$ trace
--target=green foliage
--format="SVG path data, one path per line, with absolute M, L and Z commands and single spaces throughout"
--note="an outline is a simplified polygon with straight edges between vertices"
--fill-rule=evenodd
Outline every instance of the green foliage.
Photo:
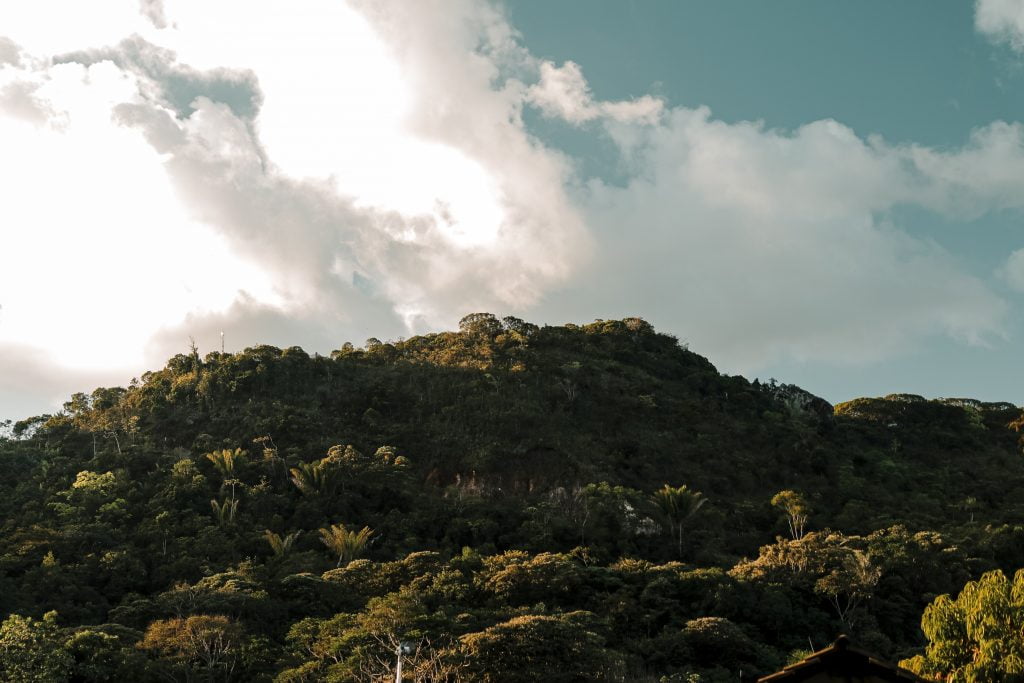
M 64 646 L 72 658 L 72 680 L 76 681 L 101 683 L 108 681 L 135 681 L 149 679 L 146 656 L 134 646 L 141 638 L 141 633 L 113 625 L 79 627 L 72 630 L 66 639 Z
M 240 465 L 244 460 L 245 455 L 241 448 L 237 448 L 233 450 L 224 449 L 207 453 L 205 457 L 213 464 L 224 480 L 235 479 L 236 471 L 236 465 Z
M 533 556 L 521 551 L 509 551 L 504 554 L 485 558 L 483 577 L 479 587 L 495 597 L 501 604 L 515 606 L 543 603 L 551 605 L 566 604 L 583 583 L 583 571 L 569 556 L 544 553 Z
M 71 670 L 72 658 L 61 639 L 55 612 L 48 612 L 41 621 L 13 614 L 0 624 L 0 679 L 14 683 L 57 683 L 68 680 Z
M 576 612 L 556 616 L 540 615 L 527 615 L 516 617 L 478 632 L 465 635 L 460 639 L 466 658 L 472 662 L 471 669 L 474 679 L 487 683 L 513 683 L 542 680 L 554 683 L 597 680 L 615 680 L 614 673 L 623 666 L 614 653 L 603 647 L 603 639 L 588 627 L 594 616 L 588 613 Z
M 286 535 L 282 538 L 280 535 L 269 530 L 264 530 L 264 537 L 267 541 L 275 557 L 283 557 L 287 555 L 295 542 L 301 534 L 301 531 L 296 531 Z
M 365 526 L 358 531 L 350 530 L 341 524 L 333 524 L 328 527 L 319 530 L 322 543 L 338 557 L 337 567 L 347 564 L 362 555 L 373 533 L 371 529 Z
M 205 676 L 209 680 L 230 680 L 238 664 L 243 647 L 244 636 L 241 628 L 229 618 L 221 615 L 197 615 L 188 617 L 152 621 L 138 647 L 157 659 L 158 665 L 173 674 L 179 673 L 188 680 L 197 675 Z
M 791 490 L 783 490 L 772 497 L 771 504 L 785 512 L 791 536 L 795 541 L 803 537 L 810 510 L 805 498 L 800 494 Z
M 684 525 L 693 517 L 708 500 L 700 492 L 692 491 L 685 485 L 674 487 L 665 484 L 662 489 L 655 492 L 652 496 L 653 501 L 669 524 L 670 531 L 677 543 L 677 553 L 681 558 L 683 551 L 683 535 Z
M 683 641 L 693 655 L 693 661 L 698 665 L 708 667 L 720 666 L 733 669 L 741 669 L 745 664 L 749 668 L 752 663 L 756 662 L 758 646 L 742 629 L 728 619 L 720 617 L 704 617 L 687 621 L 682 631 Z
M 315 463 L 300 463 L 294 468 L 290 469 L 291 481 L 303 495 L 312 496 L 329 496 L 334 492 L 339 473 L 321 460 Z
M 501 332 L 503 328 L 501 322 L 492 313 L 474 313 L 464 316 L 459 322 L 459 329 L 461 333 L 472 335 L 478 335 L 488 337 L 495 335 Z
M 1024 678 L 1024 570 L 1018 571 L 1011 582 L 1000 570 L 984 573 L 980 580 L 968 582 L 955 600 L 948 595 L 940 595 L 925 610 L 920 625 L 929 641 L 924 654 L 902 661 L 902 665 L 922 675 L 940 680 L 979 682 L 1009 681 Z
M 1024 565 L 1024 461 L 1020 457 L 1024 414 L 1009 404 L 895 395 L 831 406 L 795 386 L 720 375 L 710 363 L 638 318 L 544 327 L 480 312 L 466 317 L 457 331 L 341 348 L 327 357 L 260 345 L 238 353 L 180 354 L 128 386 L 73 395 L 62 412 L 0 428 L 0 619 L 4 619 L 0 678 L 62 680 L 380 680 L 393 671 L 396 645 L 407 643 L 406 680 L 449 681 L 530 679 L 725 680 L 775 670 L 796 650 L 831 641 L 841 630 L 885 657 L 908 656 L 921 646 L 920 615 L 930 602 L 990 570 Z M 40 615 L 56 609 L 65 628 Z M 812 505 L 815 531 L 806 531 Z

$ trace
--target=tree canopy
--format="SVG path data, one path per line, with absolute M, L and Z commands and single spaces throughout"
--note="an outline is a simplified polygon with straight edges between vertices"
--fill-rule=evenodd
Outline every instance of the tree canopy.
M 1024 564 L 1024 462 L 1020 459 L 1022 411 L 1013 405 L 895 395 L 832 406 L 795 386 L 722 375 L 705 359 L 638 318 L 542 327 L 513 317 L 476 313 L 463 318 L 458 331 L 356 345 L 344 341 L 328 356 L 259 345 L 237 353 L 182 353 L 128 385 L 73 395 L 61 411 L 12 424 L 0 438 L 0 680 L 375 681 L 392 674 L 398 646 L 406 645 L 405 681 L 531 680 L 720 681 L 776 670 L 801 651 L 830 642 L 842 631 L 883 657 L 903 658 L 930 677 L 971 670 L 979 681 L 1015 676 L 1018 582 L 998 578 Z

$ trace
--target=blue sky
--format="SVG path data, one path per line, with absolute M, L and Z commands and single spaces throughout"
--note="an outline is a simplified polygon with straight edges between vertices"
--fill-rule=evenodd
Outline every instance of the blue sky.
M 875 0 L 853 3 L 782 0 L 769 3 L 722 0 L 718 2 L 593 2 L 570 0 L 554 4 L 527 0 L 516 0 L 507 4 L 511 21 L 523 34 L 525 44 L 537 55 L 560 63 L 569 59 L 583 65 L 593 91 L 601 99 L 623 99 L 657 91 L 678 106 L 708 105 L 724 121 L 763 119 L 768 126 L 790 128 L 821 118 L 838 118 L 861 135 L 877 133 L 892 141 L 912 141 L 929 145 L 961 144 L 971 128 L 986 125 L 994 119 L 1016 120 L 1024 101 L 1019 60 L 1011 49 L 995 44 L 975 30 L 973 4 L 951 0 L 910 0 L 898 3 Z
M 425 0 L 418 3 L 314 0 L 303 4 L 184 0 L 111 0 L 100 5 L 58 0 L 0 5 L 0 187 L 0 230 L 5 246 L 0 274 L 0 416 L 18 418 L 58 408 L 71 392 L 127 382 L 195 342 L 204 351 L 262 343 L 327 352 L 343 343 L 451 329 L 465 313 L 484 310 L 550 324 L 640 315 L 708 357 L 724 372 L 796 383 L 834 402 L 895 391 L 1023 402 L 1024 371 L 1017 361 L 1024 290 L 1024 1 L 672 2 Z

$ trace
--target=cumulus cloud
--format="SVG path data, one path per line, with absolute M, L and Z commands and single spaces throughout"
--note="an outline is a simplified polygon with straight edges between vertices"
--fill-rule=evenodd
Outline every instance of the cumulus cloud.
M 1019 123 L 996 121 L 971 132 L 968 143 L 960 149 L 938 150 L 917 146 L 909 146 L 901 150 L 903 156 L 922 177 L 921 191 L 915 198 L 922 204 L 961 218 L 973 218 L 993 209 L 1024 209 L 1024 195 L 1021 191 L 1024 186 L 1024 127 Z
M 389 217 L 396 232 L 403 235 L 408 225 L 401 218 L 354 207 L 351 201 L 337 195 L 329 183 L 299 182 L 269 171 L 249 127 L 226 106 L 201 97 L 195 101 L 195 112 L 181 123 L 156 105 L 118 107 L 118 119 L 141 130 L 167 157 L 165 168 L 180 200 L 196 221 L 215 226 L 229 241 L 236 252 L 261 265 L 271 276 L 281 299 L 277 307 L 301 317 L 304 311 L 314 311 L 324 320 L 337 324 L 369 316 L 374 309 L 388 310 L 392 302 L 361 282 L 379 282 L 383 291 L 389 285 L 378 263 L 388 259 L 377 251 L 404 247 L 387 232 Z M 422 232 L 427 233 L 433 226 L 424 223 Z
M 547 116 L 561 118 L 574 125 L 600 118 L 605 118 L 624 123 L 632 122 L 651 123 L 656 122 L 665 107 L 662 101 L 649 95 L 634 100 L 616 101 L 595 101 L 579 65 L 571 61 L 565 62 L 561 68 L 546 60 L 539 64 L 540 81 L 527 90 L 527 101 L 538 108 Z
M 0 87 L 0 110 L 12 117 L 21 119 L 30 123 L 40 125 L 49 121 L 53 113 L 44 101 L 35 96 L 40 87 L 39 83 L 26 80 L 14 80 Z
M 573 202 L 568 190 L 575 184 L 571 164 L 559 153 L 532 137 L 524 128 L 520 116 L 524 88 L 517 77 L 531 64 L 503 15 L 490 5 L 463 1 L 458 3 L 430 2 L 407 4 L 360 3 L 398 61 L 410 89 L 406 125 L 417 136 L 456 151 L 486 173 L 497 190 L 502 219 L 492 227 L 478 226 L 491 238 L 460 257 L 471 272 L 490 281 L 482 291 L 492 295 L 473 299 L 472 291 L 450 283 L 447 294 L 434 304 L 424 299 L 424 304 L 440 313 L 429 318 L 451 324 L 457 320 L 456 310 L 465 312 L 469 303 L 523 310 L 535 304 L 548 292 L 566 282 L 590 254 L 591 242 L 579 209 Z M 445 282 L 451 278 L 442 267 L 435 271 Z
M 975 7 L 975 26 L 977 30 L 996 42 L 1008 44 L 1013 50 L 1024 51 L 1024 3 L 1020 0 L 977 0 Z
M 1024 292 L 1024 248 L 1013 251 L 1009 256 L 1003 266 L 1001 266 L 997 274 L 1013 289 L 1018 292 Z
M 16 43 L 8 37 L 0 36 L 0 66 L 7 65 L 18 65 L 20 61 L 20 49 Z
M 192 104 L 199 96 L 226 104 L 241 118 L 253 119 L 260 108 L 262 97 L 255 74 L 249 69 L 216 68 L 202 71 L 179 63 L 173 50 L 152 44 L 137 34 L 120 42 L 116 47 L 83 50 L 55 56 L 53 60 L 55 64 L 74 63 L 89 66 L 106 61 L 137 77 L 141 96 L 148 101 L 155 101 L 175 112 L 178 117 L 186 117 L 194 111 Z
M 636 168 L 635 178 L 622 188 L 593 181 L 587 192 L 588 221 L 600 235 L 602 254 L 571 306 L 581 308 L 584 298 L 604 304 L 606 316 L 642 312 L 732 369 L 749 371 L 786 358 L 818 361 L 867 362 L 879 359 L 933 334 L 947 334 L 974 344 L 1000 338 L 1005 304 L 978 279 L 964 272 L 953 257 L 930 242 L 910 237 L 886 219 L 886 212 L 898 203 L 917 202 L 941 193 L 932 186 L 952 183 L 948 178 L 931 176 L 911 165 L 915 151 L 892 148 L 879 141 L 863 141 L 848 128 L 832 121 L 815 122 L 792 132 L 768 130 L 756 123 L 727 124 L 713 119 L 707 109 L 674 109 L 662 125 L 633 136 L 618 136 Z M 955 154 L 944 162 L 961 163 Z
M 162 29 L 167 27 L 167 23 L 162 0 L 139 0 L 140 12 L 153 23 L 154 27 Z
M 489 88 L 489 73 L 461 67 L 463 54 L 441 55 L 425 50 L 413 59 L 421 70 L 444 60 L 465 72 L 444 77 L 468 83 L 460 109 L 446 109 L 429 140 L 414 129 L 420 120 L 369 134 L 381 137 L 382 150 L 336 145 L 322 118 L 343 119 L 348 102 L 337 62 L 278 64 L 274 68 L 306 68 L 308 80 L 303 88 L 259 75 L 266 102 L 254 129 L 231 108 L 204 96 L 193 100 L 189 117 L 179 120 L 166 114 L 167 100 L 160 94 L 146 98 L 148 105 L 128 104 L 117 107 L 118 120 L 138 126 L 168 159 L 165 166 L 177 192 L 194 217 L 229 237 L 237 250 L 270 269 L 289 307 L 316 306 L 342 320 L 353 320 L 365 301 L 399 314 L 409 330 L 451 324 L 464 307 L 519 307 L 537 300 L 550 284 L 563 278 L 585 246 L 581 223 L 563 190 L 566 168 L 558 156 L 536 145 L 514 118 L 516 101 Z M 343 179 L 360 174 L 359 157 L 375 150 L 394 155 L 396 188 L 381 182 L 380 195 L 370 202 Z M 421 207 L 409 206 L 400 192 L 415 189 L 406 184 L 425 186 L 430 191 Z M 308 133 L 305 123 L 326 128 L 324 138 L 295 137 L 295 126 Z M 183 67 L 147 71 L 154 84 L 167 85 L 160 73 L 180 73 Z M 324 50 L 337 43 L 331 22 L 324 22 Z M 412 98 L 422 97 L 434 81 L 410 88 Z M 439 98 L 431 96 L 422 109 L 438 114 Z M 123 44 L 116 53 L 135 54 L 139 46 Z M 324 82 L 335 81 L 338 93 L 323 93 Z M 463 213 L 483 223 L 466 225 Z M 275 23 L 265 23 L 262 30 L 275 31 Z M 284 124 L 280 108 L 291 114 Z M 419 26 L 430 20 L 425 11 Z

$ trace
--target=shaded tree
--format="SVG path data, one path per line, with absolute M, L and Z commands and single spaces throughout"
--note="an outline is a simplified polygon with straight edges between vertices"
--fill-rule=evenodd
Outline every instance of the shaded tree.
M 338 558 L 336 567 L 340 567 L 361 555 L 374 532 L 370 528 L 365 526 L 357 531 L 347 529 L 343 524 L 336 524 L 319 530 L 321 540 Z
M 71 671 L 72 657 L 63 644 L 57 622 L 57 612 L 49 612 L 40 620 L 13 614 L 0 624 L 0 679 L 14 683 L 57 683 L 68 680 Z
M 791 536 L 794 540 L 800 540 L 804 535 L 804 529 L 808 520 L 809 508 L 804 497 L 800 493 L 790 490 L 785 490 L 775 494 L 771 500 L 771 504 L 785 512 Z
M 167 672 L 174 681 L 179 675 L 186 681 L 198 680 L 202 677 L 211 680 L 230 681 L 237 665 L 242 646 L 243 634 L 241 627 L 224 615 L 195 615 L 184 618 L 178 618 L 154 621 L 147 628 L 138 648 L 151 653 L 168 667 Z
M 652 495 L 652 499 L 669 525 L 670 534 L 677 544 L 677 555 L 681 558 L 683 550 L 683 533 L 685 524 L 703 507 L 707 500 L 700 492 L 690 490 L 686 484 L 675 488 L 666 484 Z
M 285 557 L 291 549 L 294 543 L 301 534 L 301 531 L 295 531 L 283 537 L 269 529 L 264 531 L 264 537 L 270 546 L 275 557 Z
M 558 615 L 523 615 L 497 624 L 482 631 L 461 636 L 463 653 L 473 679 L 486 683 L 514 683 L 543 680 L 553 683 L 564 683 L 589 680 L 616 680 L 616 670 L 621 670 L 622 662 L 615 652 L 604 648 L 603 638 L 588 627 L 594 616 L 584 611 Z

